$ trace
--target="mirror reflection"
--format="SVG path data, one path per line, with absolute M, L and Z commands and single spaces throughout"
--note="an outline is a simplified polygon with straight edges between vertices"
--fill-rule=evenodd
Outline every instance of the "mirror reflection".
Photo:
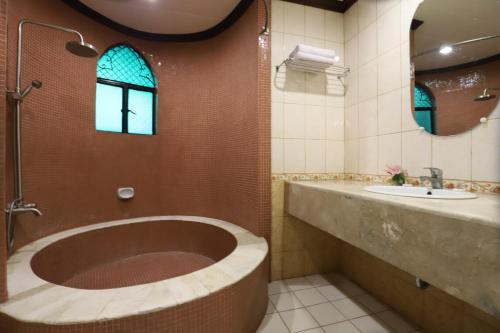
M 443 136 L 461 133 L 475 127 L 483 117 L 487 117 L 498 105 L 500 90 L 500 2 L 495 0 L 425 0 L 418 8 L 413 19 L 410 32 L 411 50 L 411 60 L 414 67 L 412 108 L 413 115 L 417 123 L 429 133 Z

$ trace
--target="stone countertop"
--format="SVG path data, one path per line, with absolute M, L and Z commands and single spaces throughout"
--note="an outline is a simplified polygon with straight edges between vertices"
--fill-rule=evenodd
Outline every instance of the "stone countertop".
M 331 182 L 294 181 L 286 183 L 285 198 L 285 206 L 288 213 L 413 275 L 421 278 L 438 288 L 500 319 L 500 196 L 480 193 L 476 199 L 458 200 L 429 199 L 391 196 L 364 191 L 363 187 L 367 185 L 357 182 Z
M 442 199 L 429 199 L 389 195 L 370 192 L 364 190 L 364 187 L 374 184 L 364 184 L 359 182 L 349 181 L 327 181 L 323 182 L 313 181 L 294 181 L 288 183 L 315 188 L 320 191 L 330 191 L 353 196 L 370 200 L 383 202 L 389 204 L 427 212 L 446 217 L 457 218 L 486 224 L 500 229 L 500 195 L 492 194 L 477 194 L 479 198 L 471 199 L 456 200 Z
M 210 218 L 190 216 L 156 216 L 113 221 L 72 229 L 45 237 L 25 246 L 12 255 L 7 262 L 8 301 L 0 305 L 0 313 L 7 315 L 21 321 L 58 325 L 63 324 L 75 324 L 120 318 L 152 312 L 190 302 L 216 292 L 239 281 L 254 271 L 267 256 L 268 248 L 266 240 L 236 225 L 220 220 Z M 237 244 L 231 254 L 212 265 L 191 273 L 164 280 L 146 284 L 111 289 L 89 290 L 70 288 L 48 282 L 38 277 L 31 268 L 30 262 L 35 253 L 58 240 L 87 231 L 133 223 L 141 223 L 151 221 L 185 221 L 209 224 L 228 231 L 236 238 Z

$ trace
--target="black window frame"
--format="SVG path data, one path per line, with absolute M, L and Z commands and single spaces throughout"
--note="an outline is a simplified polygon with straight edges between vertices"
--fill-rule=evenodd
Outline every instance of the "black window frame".
M 97 83 L 117 87 L 122 89 L 122 105 L 121 109 L 122 115 L 122 131 L 118 132 L 98 130 L 104 132 L 138 135 L 145 135 L 152 136 L 157 134 L 157 95 L 158 87 L 149 87 L 113 80 L 97 77 Z M 128 121 L 129 113 L 134 113 L 134 111 L 129 109 L 128 105 L 129 103 L 129 89 L 141 91 L 151 92 L 153 101 L 152 106 L 152 134 L 136 133 L 128 133 Z M 118 43 L 109 47 L 103 52 L 101 57 L 107 54 L 111 50 L 119 46 L 125 46 L 133 50 L 138 56 L 142 58 L 144 62 L 150 71 L 156 83 L 156 76 L 150 64 L 135 47 L 128 43 Z

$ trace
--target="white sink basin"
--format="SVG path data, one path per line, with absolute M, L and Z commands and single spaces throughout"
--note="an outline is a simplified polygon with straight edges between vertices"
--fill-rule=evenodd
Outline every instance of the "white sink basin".
M 381 194 L 398 196 L 411 197 L 423 198 L 430 199 L 449 199 L 453 200 L 462 199 L 473 199 L 478 197 L 472 193 L 459 190 L 433 189 L 430 195 L 426 187 L 422 187 L 400 186 L 376 186 L 368 186 L 363 189 L 367 191 Z

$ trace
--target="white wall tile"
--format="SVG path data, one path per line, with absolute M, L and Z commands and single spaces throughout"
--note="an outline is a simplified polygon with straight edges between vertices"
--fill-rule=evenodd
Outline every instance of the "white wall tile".
M 375 97 L 359 104 L 359 108 L 358 112 L 359 116 L 359 136 L 361 137 L 376 136 L 378 133 L 378 114 L 377 110 L 378 106 L 377 98 Z
M 284 104 L 283 114 L 284 124 L 284 128 L 283 132 L 285 138 L 305 138 L 305 107 L 301 105 L 293 104 Z
M 282 138 L 284 137 L 283 126 L 284 122 L 283 113 L 283 103 L 273 102 L 272 105 L 272 110 L 271 114 L 272 116 L 271 125 L 272 129 L 271 134 L 272 132 L 272 138 Z
M 386 13 L 389 10 L 400 3 L 400 0 L 376 0 L 377 2 L 377 14 L 379 17 Z
M 373 24 L 368 25 L 365 29 L 360 32 L 358 39 L 358 59 L 359 65 L 363 65 L 377 57 L 377 28 L 376 23 L 371 23 Z
M 272 31 L 275 32 L 284 32 L 284 2 L 280 0 L 273 0 L 271 4 L 272 4 L 271 10 L 272 14 Z M 273 42 L 274 44 L 274 39 Z
M 392 134 L 379 136 L 378 161 L 378 173 L 381 175 L 386 175 L 385 168 L 389 165 L 402 165 L 402 135 L 403 134 L 399 133 Z
M 392 90 L 396 89 L 401 88 L 401 55 L 400 48 L 398 47 L 386 53 L 378 58 L 378 88 L 379 94 L 383 94 Z
M 348 139 L 355 139 L 359 137 L 359 124 L 358 105 L 354 105 L 345 109 L 345 138 Z
M 352 106 L 358 102 L 358 74 L 357 70 L 352 70 L 345 79 L 345 95 L 344 102 L 346 107 Z
M 487 123 L 479 125 L 472 130 L 472 178 L 476 180 L 500 182 L 500 119 L 490 119 Z M 450 158 L 452 158 L 454 154 L 450 154 Z
M 317 105 L 324 106 L 326 103 L 326 87 L 328 78 L 326 75 L 307 73 L 306 78 L 306 85 L 305 104 L 313 105 Z
M 375 59 L 366 64 L 359 67 L 358 74 L 358 78 L 363 78 L 360 80 L 358 80 L 358 90 L 359 88 L 358 97 L 358 102 L 360 103 L 368 99 L 373 98 L 377 96 L 378 75 L 377 60 Z
M 376 20 L 377 16 L 377 4 L 376 0 L 358 0 L 358 20 L 359 29 L 361 30 L 365 28 Z
M 326 114 L 325 107 L 321 106 L 316 106 L 308 105 L 305 109 L 305 139 L 326 139 Z
M 325 39 L 325 17 L 324 10 L 307 6 L 305 8 L 305 35 L 309 37 L 317 38 L 323 40 Z
M 272 153 L 271 155 L 272 173 L 283 173 L 284 171 L 284 165 L 283 144 L 283 139 L 277 139 L 273 138 L 271 141 L 271 149 Z
M 423 168 L 431 166 L 431 135 L 419 130 L 415 131 L 405 132 L 402 133 L 402 167 L 408 171 L 409 176 L 416 177 L 427 174 Z
M 330 11 L 325 11 L 325 40 L 334 42 L 343 43 L 344 41 L 344 18 L 343 14 Z
M 378 54 L 381 55 L 394 48 L 401 44 L 401 30 L 400 26 L 401 18 L 401 9 L 399 5 L 395 6 L 377 20 L 377 26 Z
M 305 140 L 297 139 L 284 139 L 284 173 L 305 173 Z
M 351 69 L 352 70 L 356 70 L 358 66 L 358 38 L 356 37 L 346 42 L 345 47 L 345 66 Z
M 344 172 L 344 141 L 326 141 L 326 172 L 333 173 L 339 173 Z
M 346 140 L 345 143 L 345 172 L 348 173 L 358 173 L 359 169 L 358 167 L 359 149 L 359 141 L 360 140 L 357 139 L 353 140 Z
M 328 163 L 328 172 L 344 172 L 344 113 L 345 99 L 343 95 L 344 89 L 336 78 L 327 79 L 325 75 L 316 75 L 293 71 L 283 71 L 276 76 L 273 67 L 272 72 L 272 173 L 281 173 L 326 172 Z M 273 66 L 280 64 L 298 44 L 303 43 L 314 46 L 333 49 L 340 58 L 339 65 L 344 65 L 345 58 L 344 35 L 344 14 L 294 4 L 278 0 L 274 0 L 272 6 L 272 23 L 271 30 L 272 38 L 271 61 Z M 357 46 L 355 42 L 353 52 L 357 53 Z M 357 27 L 353 26 L 353 33 L 357 33 Z M 351 96 L 357 99 L 357 93 Z
M 401 82 L 402 86 L 410 85 L 411 83 L 411 68 L 410 53 L 410 49 L 409 42 L 404 42 L 401 46 Z
M 401 90 L 397 89 L 383 95 L 379 96 L 378 103 L 378 135 L 401 132 L 401 125 L 402 99 Z
M 348 11 L 344 13 L 344 41 L 348 41 L 358 33 L 358 17 L 357 4 L 353 4 Z
M 304 36 L 305 32 L 305 6 L 296 4 L 295 3 L 285 2 L 284 5 L 284 32 L 291 34 L 300 35 Z
M 359 173 L 366 174 L 378 174 L 378 136 L 368 137 L 359 139 Z
M 432 166 L 437 167 L 442 169 L 444 173 L 444 178 L 451 179 L 456 179 L 467 180 L 471 179 L 471 133 L 469 132 L 463 134 L 443 137 L 436 136 L 432 136 Z
M 326 138 L 329 140 L 339 140 L 344 141 L 344 109 L 342 108 L 326 107 Z
M 326 140 L 306 140 L 306 173 L 322 173 L 326 172 L 325 160 L 326 158 Z

